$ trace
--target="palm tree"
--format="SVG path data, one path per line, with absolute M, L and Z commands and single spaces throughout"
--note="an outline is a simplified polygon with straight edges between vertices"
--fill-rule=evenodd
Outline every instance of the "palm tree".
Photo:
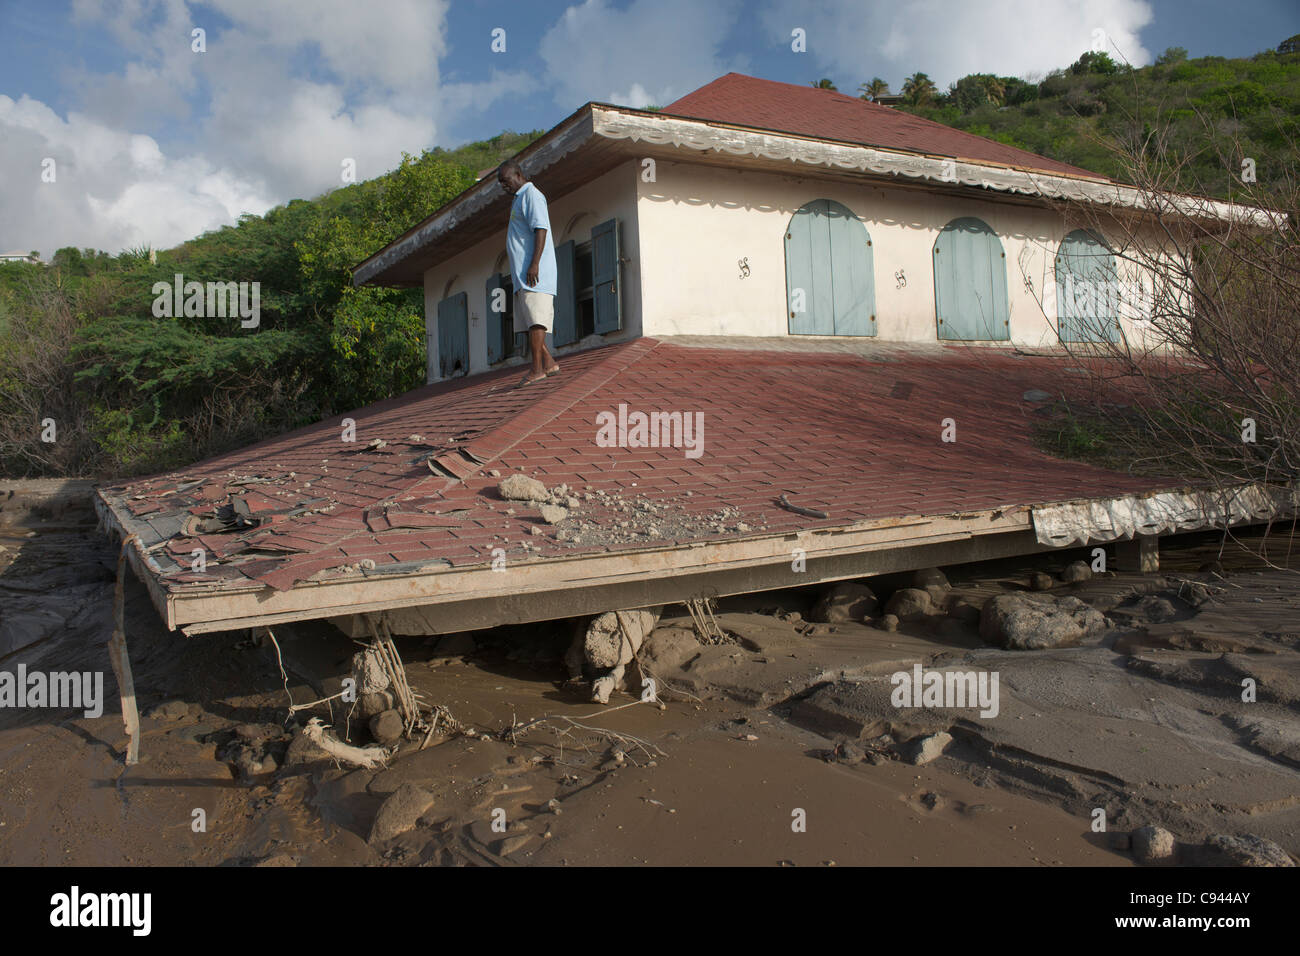
M 872 79 L 869 83 L 861 84 L 859 87 L 861 98 L 871 101 L 875 101 L 881 96 L 889 93 L 889 84 L 881 78 L 877 76 Z
M 833 81 L 827 78 L 823 78 L 812 82 L 811 85 L 815 88 L 837 91 L 837 88 L 833 82 Z
M 902 93 L 910 105 L 916 106 L 923 105 L 933 99 L 937 89 L 932 80 L 923 72 L 918 71 L 905 79 Z

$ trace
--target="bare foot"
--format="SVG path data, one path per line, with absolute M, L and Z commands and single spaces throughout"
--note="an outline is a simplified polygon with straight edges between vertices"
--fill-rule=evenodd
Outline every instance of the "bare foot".
M 550 366 L 545 369 L 545 375 L 549 376 L 557 374 L 560 372 L 560 367 L 557 363 L 553 362 Z

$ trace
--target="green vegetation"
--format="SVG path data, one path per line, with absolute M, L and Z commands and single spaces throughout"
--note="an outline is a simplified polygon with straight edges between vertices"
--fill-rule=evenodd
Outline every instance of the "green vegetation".
M 1167 161 L 1177 167 L 1177 184 L 1189 191 L 1225 198 L 1233 192 L 1242 158 L 1254 158 L 1261 184 L 1266 184 L 1271 173 L 1295 165 L 1295 143 L 1300 140 L 1300 38 L 1292 37 L 1275 50 L 1236 60 L 1212 56 L 1189 60 L 1184 48 L 1167 49 L 1151 66 L 1134 69 L 1100 52 L 1084 53 L 1077 62 L 1038 81 L 982 73 L 962 77 L 941 94 L 923 72 L 907 77 L 899 109 L 1121 180 L 1129 178 L 1116 148 L 1152 142 L 1153 131 L 1161 131 Z
M 424 382 L 424 309 L 421 289 L 352 288 L 350 269 L 472 185 L 479 171 L 495 166 L 542 134 L 523 134 L 506 133 L 450 151 L 438 149 L 406 157 L 395 170 L 376 179 L 339 188 L 311 201 L 297 200 L 165 250 L 133 249 L 114 256 L 91 249 L 60 248 L 49 264 L 0 262 L 0 473 L 8 475 L 120 475 L 168 469 L 408 390 Z M 260 283 L 260 324 L 245 330 L 237 318 L 155 317 L 155 282 L 170 286 L 177 272 L 187 281 Z M 53 420 L 57 441 L 40 440 L 45 420 Z

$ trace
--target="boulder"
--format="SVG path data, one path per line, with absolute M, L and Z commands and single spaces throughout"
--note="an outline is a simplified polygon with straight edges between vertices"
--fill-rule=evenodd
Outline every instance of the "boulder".
M 905 620 L 933 614 L 935 610 L 931 596 L 927 591 L 915 588 L 904 588 L 895 592 L 890 598 L 885 608 L 886 613 L 894 615 L 901 620 Z
M 839 582 L 824 592 L 811 611 L 809 620 L 820 623 L 843 623 L 851 621 L 860 621 L 866 617 L 875 615 L 879 610 L 879 601 L 868 586 L 854 582 Z
M 911 586 L 920 589 L 927 589 L 932 586 L 936 586 L 948 590 L 951 586 L 945 574 L 938 568 L 924 568 L 913 573 Z
M 900 624 L 900 620 L 898 616 L 893 614 L 885 614 L 879 620 L 878 625 L 881 629 L 887 632 L 896 632 Z
M 500 482 L 498 486 L 498 492 L 503 499 L 516 501 L 545 502 L 549 499 L 550 495 L 543 483 L 537 480 L 521 474 L 513 474 Z
M 436 659 L 458 658 L 473 653 L 477 648 L 477 642 L 471 634 L 464 632 L 459 632 L 439 636 L 433 648 L 432 657 Z
M 694 631 L 688 628 L 675 627 L 655 628 L 646 639 L 640 651 L 640 659 L 650 671 L 655 672 L 665 669 L 679 668 L 699 652 L 700 645 Z
M 1148 825 L 1135 830 L 1131 836 L 1131 845 L 1134 856 L 1139 862 L 1151 863 L 1173 858 L 1177 842 L 1171 832 L 1161 827 Z
M 1203 864 L 1208 865 L 1265 867 L 1295 867 L 1295 862 L 1283 848 L 1272 841 L 1253 835 L 1233 835 L 1215 834 L 1208 839 L 1203 849 Z
M 370 832 L 369 841 L 373 844 L 390 840 L 414 828 L 421 816 L 434 805 L 434 795 L 427 790 L 411 783 L 404 783 L 385 799 L 376 816 Z
M 404 723 L 399 713 L 395 710 L 386 710 L 371 718 L 368 725 L 372 736 L 376 742 L 385 747 L 391 746 L 399 741 L 404 731 Z
M 1080 560 L 1071 563 L 1064 568 L 1061 573 L 1061 580 L 1067 583 L 1078 583 L 1092 579 L 1093 574 L 1091 568 L 1086 562 Z
M 1076 598 L 1066 597 L 1055 598 L 1045 595 L 1016 592 L 993 596 L 985 604 L 981 613 L 980 634 L 984 641 L 1009 649 L 1025 650 L 1074 645 L 1087 637 L 1101 633 L 1107 626 L 1107 620 L 1100 612 Z
M 904 755 L 909 762 L 915 765 L 922 765 L 930 762 L 940 756 L 953 739 L 950 733 L 943 732 L 916 738 L 908 743 Z
M 1035 572 L 1030 577 L 1030 586 L 1033 591 L 1046 591 L 1050 590 L 1054 587 L 1055 583 L 1054 579 L 1048 574 L 1040 572 Z
M 189 715 L 189 704 L 183 701 L 175 700 L 156 705 L 148 714 L 149 718 L 172 721 L 183 719 Z

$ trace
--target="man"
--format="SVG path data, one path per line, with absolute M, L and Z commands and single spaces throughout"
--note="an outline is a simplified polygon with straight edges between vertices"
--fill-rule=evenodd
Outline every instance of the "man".
M 557 269 L 546 199 L 524 175 L 518 163 L 508 159 L 498 170 L 497 181 L 513 198 L 507 234 L 507 249 L 515 291 L 514 310 L 514 332 L 527 331 L 532 361 L 531 370 L 521 379 L 520 386 L 526 386 L 559 372 L 560 368 L 545 346 L 545 335 L 552 330 L 557 280 Z

